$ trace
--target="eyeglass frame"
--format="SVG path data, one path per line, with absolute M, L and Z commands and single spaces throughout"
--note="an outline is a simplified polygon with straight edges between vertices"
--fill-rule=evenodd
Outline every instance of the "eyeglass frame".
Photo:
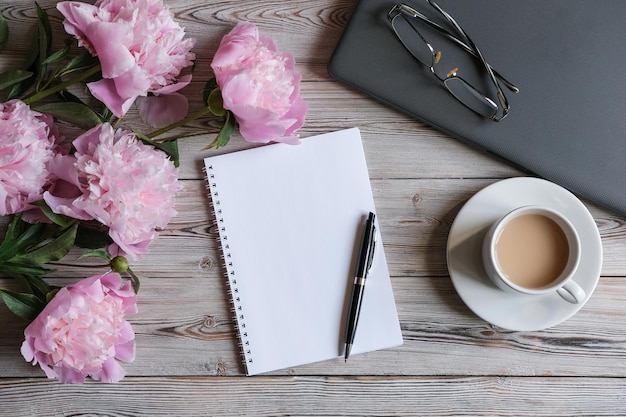
M 513 93 L 518 93 L 519 89 L 512 83 L 507 80 L 488 64 L 479 49 L 467 34 L 453 18 L 432 0 L 424 0 L 440 14 L 441 14 L 463 40 L 456 36 L 440 25 L 408 5 L 400 3 L 394 5 L 387 14 L 388 20 L 396 36 L 407 50 L 422 64 L 428 66 L 408 48 L 403 39 L 397 31 L 394 25 L 394 20 L 399 16 L 405 19 L 414 32 L 418 35 L 432 54 L 432 60 L 429 68 L 434 77 L 442 82 L 451 95 L 468 108 L 478 114 L 497 122 L 505 118 L 509 113 L 510 107 L 508 101 L 501 88 L 498 79 Z M 490 98 L 461 77 L 456 74 L 459 68 L 454 68 L 443 78 L 435 72 L 435 66 L 439 60 L 441 52 L 434 49 L 411 20 L 407 16 L 423 22 L 439 32 L 471 55 L 480 60 L 496 90 L 496 94 L 500 107 Z M 495 108 L 493 115 L 489 116 L 481 113 L 459 98 L 445 82 L 450 79 L 458 79 L 489 104 L 492 104 Z

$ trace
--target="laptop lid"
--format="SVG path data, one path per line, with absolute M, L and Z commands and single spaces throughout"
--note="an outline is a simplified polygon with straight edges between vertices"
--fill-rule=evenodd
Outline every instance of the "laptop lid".
M 438 4 L 454 18 L 480 49 L 488 63 L 521 90 L 516 95 L 502 86 L 510 104 L 510 114 L 498 123 L 481 117 L 457 101 L 435 77 L 408 52 L 393 32 L 387 19 L 387 12 L 397 3 L 392 0 L 361 0 L 357 5 L 329 63 L 329 72 L 335 78 L 453 136 L 485 149 L 600 205 L 626 216 L 626 54 L 623 47 L 626 42 L 626 2 L 619 0 L 592 2 L 585 0 L 437 0 Z M 446 65 L 459 67 L 458 73 L 495 100 L 492 87 L 479 61 L 425 27 L 417 25 L 424 36 L 446 60 Z M 406 4 L 430 16 L 437 16 L 425 0 L 405 0 Z

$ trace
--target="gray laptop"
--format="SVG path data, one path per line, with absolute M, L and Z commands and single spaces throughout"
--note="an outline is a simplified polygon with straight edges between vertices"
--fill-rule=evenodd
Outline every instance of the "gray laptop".
M 436 3 L 454 18 L 474 42 L 492 68 L 519 88 L 517 95 L 502 87 L 510 105 L 510 113 L 505 119 L 495 122 L 479 115 L 462 104 L 422 65 L 409 53 L 393 32 L 387 19 L 387 12 L 397 3 L 392 0 L 361 0 L 357 4 L 329 64 L 329 72 L 337 79 L 450 134 L 487 150 L 531 172 L 561 185 L 577 194 L 614 211 L 626 216 L 626 1 L 549 0 L 440 0 Z M 495 101 L 494 88 L 479 61 L 425 25 L 417 25 L 425 39 L 443 53 L 438 67 L 458 67 L 457 73 Z M 438 17 L 426 0 L 405 0 L 406 4 L 431 16 Z

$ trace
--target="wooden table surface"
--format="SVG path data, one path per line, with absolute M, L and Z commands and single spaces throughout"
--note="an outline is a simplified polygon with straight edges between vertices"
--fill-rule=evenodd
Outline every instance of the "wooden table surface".
M 191 110 L 201 107 L 201 89 L 211 74 L 209 64 L 220 40 L 238 21 L 257 23 L 262 33 L 275 39 L 280 50 L 291 51 L 303 76 L 302 95 L 311 107 L 301 137 L 357 126 L 362 136 L 405 344 L 396 348 L 355 356 L 346 363 L 341 359 L 312 364 L 253 377 L 245 376 L 241 363 L 201 169 L 202 157 L 252 147 L 236 134 L 229 145 L 216 151 L 201 151 L 218 129 L 216 120 L 195 122 L 188 132 L 204 134 L 181 141 L 181 176 L 185 185 L 177 199 L 178 214 L 154 244 L 149 255 L 133 268 L 144 277 L 139 295 L 139 314 L 129 317 L 137 335 L 136 361 L 125 365 L 127 377 L 116 384 L 63 385 L 24 361 L 20 353 L 25 324 L 0 306 L 0 416 L 239 416 L 380 416 L 387 415 L 478 416 L 521 416 L 626 415 L 626 219 L 585 201 L 601 233 L 604 259 L 600 281 L 594 294 L 577 315 L 559 325 L 542 331 L 516 332 L 495 327 L 477 317 L 457 296 L 446 267 L 446 240 L 456 213 L 475 192 L 501 179 L 527 175 L 495 157 L 464 145 L 329 78 L 326 65 L 356 2 L 352 0 L 265 0 L 243 1 L 169 0 L 165 1 L 189 34 L 197 39 L 194 83 L 182 91 L 190 98 Z M 35 23 L 34 1 L 20 0 L 0 4 L 11 31 L 9 46 L 0 56 L 0 71 L 19 66 Z M 64 285 L 86 275 L 83 269 L 60 265 L 50 281 Z M 40 7 L 48 11 L 59 46 L 63 38 L 62 19 L 51 0 L 39 0 Z M 0 278 L 0 286 L 12 288 L 12 281 Z M 137 116 L 133 109 L 125 121 L 133 123 Z

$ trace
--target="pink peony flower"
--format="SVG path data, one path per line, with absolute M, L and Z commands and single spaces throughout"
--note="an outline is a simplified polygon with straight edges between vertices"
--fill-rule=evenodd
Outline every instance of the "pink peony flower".
M 22 345 L 21 352 L 25 359 L 34 365 L 38 364 L 49 378 L 56 378 L 65 383 L 82 383 L 87 375 L 95 380 L 106 382 L 117 382 L 124 377 L 125 372 L 116 359 L 126 362 L 133 362 L 135 354 L 135 334 L 130 324 L 125 319 L 125 315 L 137 313 L 136 296 L 129 281 L 124 282 L 118 273 L 109 273 L 84 279 L 74 284 L 61 289 L 29 326 L 25 330 L 25 340 Z
M 79 45 L 86 47 L 93 55 L 97 55 L 101 64 L 103 79 L 87 85 L 93 95 L 104 103 L 117 117 L 121 117 L 126 113 L 137 97 L 153 93 L 157 95 L 174 93 L 191 82 L 191 75 L 184 76 L 177 81 L 182 69 L 191 65 L 196 56 L 190 52 L 196 41 L 191 38 L 185 39 L 184 29 L 173 20 L 173 15 L 163 4 L 162 0 L 99 0 L 93 5 L 80 2 L 69 1 L 58 3 L 57 8 L 65 18 L 64 23 L 65 31 L 79 39 Z M 167 111 L 177 111 L 180 115 L 180 108 L 174 108 Z
M 84 133 L 73 142 L 76 151 L 74 155 L 58 156 L 50 163 L 51 169 L 58 179 L 53 188 L 44 193 L 44 199 L 54 212 L 83 220 L 96 220 L 109 227 L 109 235 L 122 252 L 114 251 L 120 255 L 127 255 L 135 260 L 147 252 L 150 244 L 158 235 L 157 230 L 164 228 L 176 213 L 174 209 L 175 195 L 182 187 L 178 180 L 178 170 L 164 153 L 138 141 L 133 133 L 120 129 L 116 131 L 108 124 L 102 124 Z
M 50 179 L 48 164 L 53 157 L 60 137 L 51 117 L 31 110 L 28 105 L 17 99 L 0 104 L 0 216 L 24 212 L 34 207 L 29 204 L 42 198 L 43 189 Z
M 211 64 L 221 91 L 225 109 L 232 111 L 239 125 L 242 136 L 249 142 L 270 142 L 300 143 L 294 132 L 303 126 L 307 108 L 306 102 L 299 97 L 301 75 L 294 69 L 295 63 L 290 53 L 277 53 L 275 44 L 270 38 L 259 35 L 258 28 L 252 23 L 239 23 L 232 31 L 223 38 Z

